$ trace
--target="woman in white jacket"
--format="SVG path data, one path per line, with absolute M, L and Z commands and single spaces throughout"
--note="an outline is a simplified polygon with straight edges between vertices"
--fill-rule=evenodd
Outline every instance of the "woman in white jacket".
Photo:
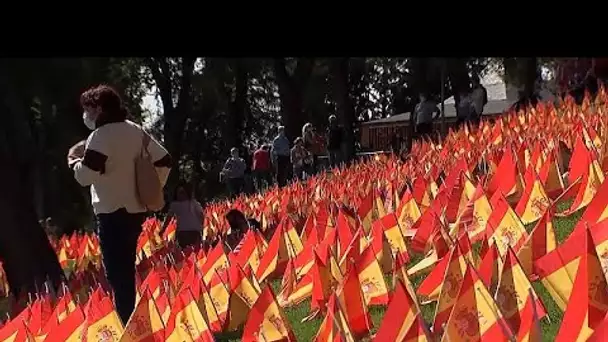
M 87 140 L 72 147 L 68 155 L 68 164 L 73 169 L 76 180 L 83 186 L 91 186 L 92 205 L 97 218 L 101 251 L 107 279 L 113 288 L 116 309 L 125 324 L 135 306 L 135 263 L 137 242 L 147 210 L 138 200 L 135 178 L 135 160 L 141 152 L 144 132 L 141 127 L 126 119 L 128 113 L 118 93 L 111 87 L 102 84 L 84 92 L 79 99 L 84 110 L 83 119 L 85 125 L 92 131 Z M 148 150 L 163 186 L 166 181 L 171 165 L 171 158 L 167 151 L 152 137 L 148 146 Z

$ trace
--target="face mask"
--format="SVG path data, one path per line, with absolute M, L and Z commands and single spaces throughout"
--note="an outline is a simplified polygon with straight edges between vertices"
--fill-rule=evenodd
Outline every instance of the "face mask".
M 87 128 L 88 128 L 91 130 L 95 130 L 95 120 L 91 119 L 89 114 L 86 112 L 84 112 L 83 115 L 83 122 Z

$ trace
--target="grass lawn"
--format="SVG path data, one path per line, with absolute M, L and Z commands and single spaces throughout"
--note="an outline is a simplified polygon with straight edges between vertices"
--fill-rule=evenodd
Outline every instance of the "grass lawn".
M 310 301 L 308 300 L 295 307 L 284 309 L 295 335 L 299 341 L 312 341 L 317 333 L 323 317 L 301 324 L 301 320 L 309 314 Z M 548 318 L 544 318 L 541 322 L 541 326 L 543 331 L 543 341 L 554 341 L 559 329 L 562 320 L 563 314 L 555 303 L 546 289 L 538 280 L 533 285 L 537 293 L 541 298 L 548 312 Z M 556 237 L 559 243 L 563 242 L 573 229 L 577 221 L 581 218 L 582 212 L 578 212 L 567 218 L 554 218 L 554 227 L 556 231 Z M 370 312 L 374 327 L 373 333 L 375 333 L 382 321 L 386 307 L 371 307 Z M 435 303 L 422 306 L 422 313 L 425 320 L 430 324 L 433 319 L 435 307 Z M 416 288 L 420 284 L 427 274 L 425 273 L 411 279 Z M 412 256 L 411 266 L 420 260 L 422 256 Z M 563 210 L 571 203 L 567 202 L 557 207 L 559 212 Z M 280 281 L 274 281 L 273 286 L 277 293 L 280 286 Z M 392 283 L 389 276 L 386 280 L 389 287 Z M 224 341 L 237 341 L 240 339 L 224 339 Z M 534 225 L 527 226 L 528 232 L 532 229 Z

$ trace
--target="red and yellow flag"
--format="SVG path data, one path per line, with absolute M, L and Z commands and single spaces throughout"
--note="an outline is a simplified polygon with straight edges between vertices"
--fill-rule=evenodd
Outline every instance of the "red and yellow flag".
M 392 296 L 391 301 L 389 305 L 374 341 L 400 341 L 415 342 L 430 341 L 428 330 L 418 309 L 415 298 L 412 298 L 410 293 L 403 282 L 399 280 L 396 285 L 395 291 Z
M 244 342 L 281 341 L 296 341 L 295 337 L 288 322 L 279 306 L 273 293 L 269 285 L 266 285 L 259 296 L 257 300 L 251 309 L 244 327 L 242 339 Z
M 189 287 L 183 287 L 179 292 L 174 300 L 170 316 L 165 331 L 165 341 L 170 342 L 199 341 L 215 341 L 207 323 L 196 302 L 191 292 Z
M 445 328 L 442 341 L 508 341 L 514 338 L 513 334 L 504 319 L 498 307 L 492 298 L 484 284 L 477 276 L 471 265 L 468 265 L 456 300 Z
M 556 341 L 584 341 L 591 336 L 595 328 L 601 325 L 608 312 L 608 289 L 605 277 L 603 273 L 601 265 L 597 256 L 591 233 L 588 229 L 586 234 L 573 238 L 573 241 L 580 241 L 587 251 L 581 254 L 573 287 Z
M 135 309 L 125 327 L 125 330 L 121 338 L 121 342 L 161 342 L 165 340 L 165 329 L 160 312 L 159 312 L 153 297 L 149 290 L 145 289 L 135 308 Z
M 503 266 L 499 285 L 496 292 L 496 301 L 502 313 L 513 331 L 518 335 L 521 331 L 521 326 L 525 308 L 529 296 L 533 297 L 535 308 L 533 308 L 539 318 L 545 317 L 546 313 L 544 306 L 535 292 L 511 248 L 509 248 Z

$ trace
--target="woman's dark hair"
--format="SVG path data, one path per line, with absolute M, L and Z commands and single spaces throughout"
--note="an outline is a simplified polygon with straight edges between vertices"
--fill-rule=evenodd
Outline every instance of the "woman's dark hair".
M 174 190 L 173 196 L 173 200 L 176 201 L 177 199 L 177 195 L 179 188 L 183 188 L 189 200 L 193 199 L 193 192 L 192 187 L 188 182 L 182 181 L 177 184 L 177 185 Z
M 249 224 L 244 214 L 240 211 L 236 209 L 231 209 L 225 216 L 225 217 L 228 222 L 230 226 L 232 231 L 239 232 L 245 231 L 247 227 L 245 227 Z
M 101 111 L 100 116 L 96 121 L 97 126 L 99 126 L 103 123 L 125 121 L 128 115 L 128 111 L 125 107 L 121 98 L 117 91 L 113 88 L 107 85 L 102 84 L 87 90 L 80 95 L 80 103 L 82 107 L 99 107 Z

